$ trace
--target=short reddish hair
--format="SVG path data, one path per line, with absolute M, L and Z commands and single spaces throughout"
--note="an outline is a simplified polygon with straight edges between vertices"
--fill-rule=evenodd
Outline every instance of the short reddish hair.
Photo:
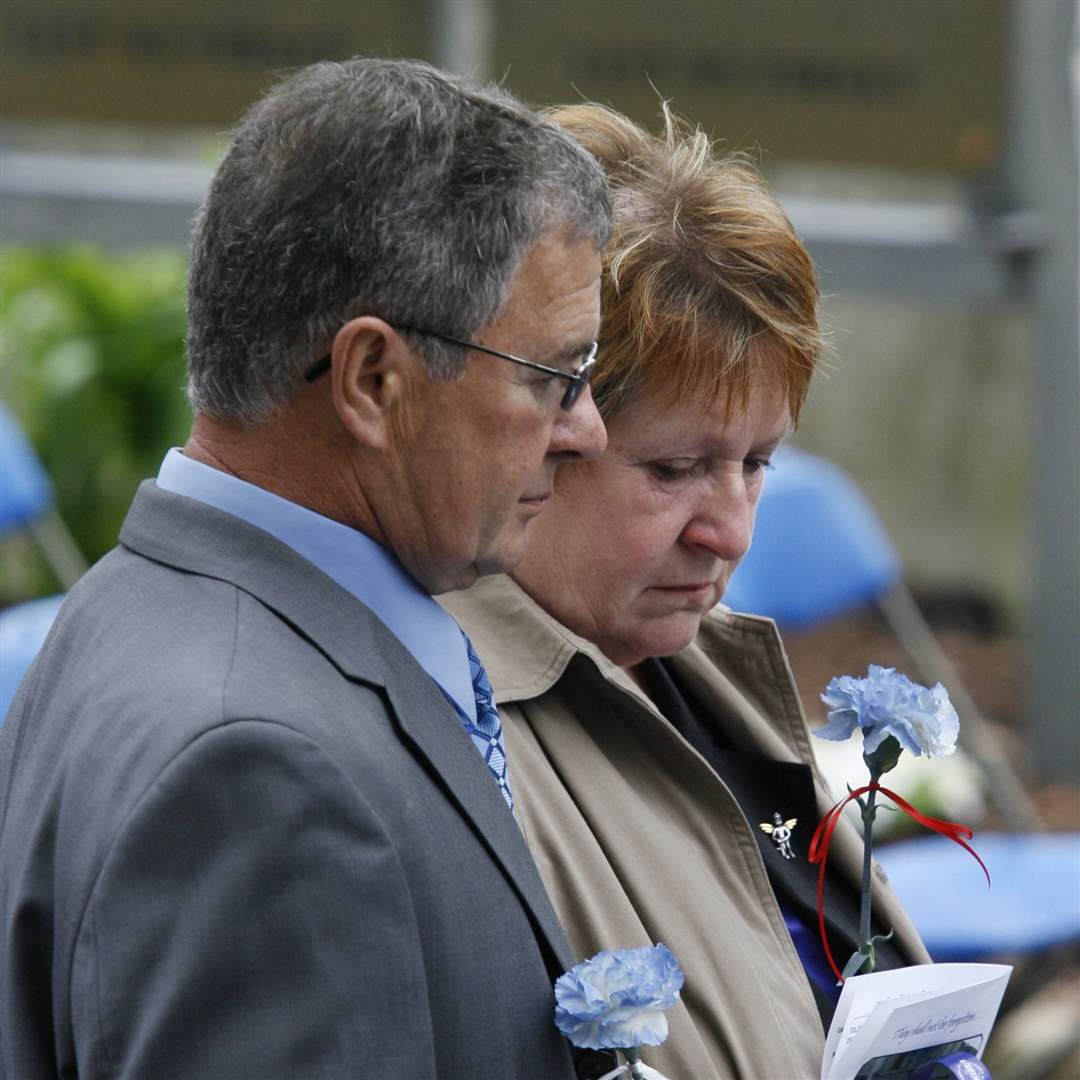
M 552 108 L 546 115 L 597 157 L 608 175 L 615 218 L 614 232 L 604 255 L 600 352 L 591 385 L 600 413 L 608 420 L 640 400 L 671 404 L 694 396 L 711 403 L 723 394 L 730 404 L 744 401 L 751 386 L 763 380 L 782 388 L 793 422 L 798 419 L 822 346 L 817 317 L 819 292 L 812 262 L 789 220 L 746 155 L 716 152 L 707 136 L 675 117 L 664 104 L 662 136 L 652 135 L 621 114 L 593 103 Z

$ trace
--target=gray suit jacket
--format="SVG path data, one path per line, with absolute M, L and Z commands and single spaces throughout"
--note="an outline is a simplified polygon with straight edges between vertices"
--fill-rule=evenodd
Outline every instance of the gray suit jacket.
M 0 738 L 0 1069 L 6 1077 L 212 1078 L 421 1080 L 575 1076 L 571 1050 L 553 1026 L 552 980 L 574 960 L 516 823 L 447 701 L 406 650 L 364 606 L 303 559 L 261 530 L 148 482 L 141 487 L 115 549 L 73 589 L 41 654 L 21 687 Z M 590 1075 L 598 1064 L 579 1057 L 580 1075 Z

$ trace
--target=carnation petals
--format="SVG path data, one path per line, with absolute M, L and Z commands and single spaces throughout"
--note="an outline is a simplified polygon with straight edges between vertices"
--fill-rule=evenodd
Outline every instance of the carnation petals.
M 890 734 L 914 756 L 947 756 L 955 751 L 960 720 L 943 685 L 939 683 L 929 689 L 916 683 L 894 669 L 870 664 L 867 677 L 840 676 L 831 680 L 820 698 L 829 708 L 826 725 L 814 732 L 818 737 L 836 741 L 848 739 L 858 727 L 863 733 L 865 755 L 872 754 Z
M 556 1004 L 555 1025 L 575 1046 L 594 1050 L 623 1049 L 663 1043 L 669 1033 L 665 1011 L 678 1001 L 684 975 L 674 954 L 665 945 L 602 952 L 576 965 L 558 979 L 555 985 Z

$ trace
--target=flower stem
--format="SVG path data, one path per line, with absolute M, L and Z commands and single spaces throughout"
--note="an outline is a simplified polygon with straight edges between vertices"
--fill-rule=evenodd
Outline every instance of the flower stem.
M 860 973 L 868 973 L 873 971 L 875 966 L 871 930 L 871 878 L 873 826 L 876 814 L 875 802 L 876 790 L 872 789 L 867 793 L 865 804 L 861 807 L 864 826 L 864 841 L 862 886 L 860 912 L 859 949 L 866 956 L 866 960 L 860 969 Z M 871 773 L 872 782 L 876 783 L 878 778 Z
M 641 1067 L 640 1048 L 638 1047 L 624 1049 L 623 1052 L 629 1066 L 629 1074 L 635 1080 L 639 1080 L 642 1075 Z

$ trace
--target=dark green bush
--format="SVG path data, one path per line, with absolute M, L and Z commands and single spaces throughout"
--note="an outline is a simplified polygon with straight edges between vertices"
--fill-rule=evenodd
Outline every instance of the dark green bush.
M 93 561 L 114 545 L 121 523 L 138 482 L 155 474 L 166 449 L 184 442 L 191 420 L 184 396 L 184 280 L 186 260 L 182 250 L 164 250 L 117 256 L 81 246 L 57 250 L 7 248 L 0 252 L 0 355 L 3 373 L 2 397 L 18 416 L 54 483 L 59 510 L 88 559 Z

